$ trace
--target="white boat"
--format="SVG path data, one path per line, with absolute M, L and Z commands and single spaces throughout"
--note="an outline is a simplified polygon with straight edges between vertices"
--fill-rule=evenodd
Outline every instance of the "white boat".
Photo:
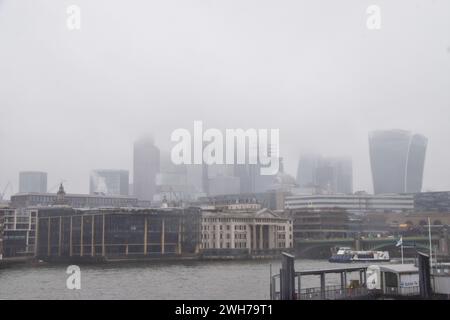
M 340 263 L 363 262 L 386 262 L 390 261 L 389 252 L 385 251 L 357 251 L 347 247 L 342 247 L 338 249 L 338 251 L 328 260 L 331 262 Z

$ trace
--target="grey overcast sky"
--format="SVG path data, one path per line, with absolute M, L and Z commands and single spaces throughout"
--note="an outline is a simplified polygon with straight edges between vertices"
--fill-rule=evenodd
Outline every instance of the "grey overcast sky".
M 18 191 L 18 172 L 22 170 L 40 170 L 49 172 L 49 188 L 65 178 L 67 192 L 88 192 L 89 171 L 98 168 L 132 169 L 132 143 L 142 133 L 153 133 L 159 146 L 168 148 L 171 131 L 181 127 L 192 130 L 194 120 L 202 120 L 205 127 L 228 128 L 280 128 L 281 150 L 288 173 L 295 175 L 299 155 L 304 152 L 316 151 L 328 155 L 351 155 L 354 162 L 354 189 L 372 191 L 367 135 L 369 130 L 399 128 L 421 133 L 429 138 L 424 177 L 424 190 L 450 190 L 450 0 L 163 0 L 0 0 L 0 192 L 9 180 Z M 381 30 L 370 30 L 366 27 L 367 7 L 374 4 L 381 8 Z M 68 30 L 66 8 L 73 3 L 81 8 L 81 30 Z

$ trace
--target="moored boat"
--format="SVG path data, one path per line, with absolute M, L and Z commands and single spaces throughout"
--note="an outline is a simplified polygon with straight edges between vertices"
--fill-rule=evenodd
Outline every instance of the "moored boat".
M 389 252 L 385 251 L 359 251 L 353 250 L 350 248 L 344 247 L 338 249 L 338 251 L 329 258 L 329 262 L 340 263 L 363 262 L 390 262 Z

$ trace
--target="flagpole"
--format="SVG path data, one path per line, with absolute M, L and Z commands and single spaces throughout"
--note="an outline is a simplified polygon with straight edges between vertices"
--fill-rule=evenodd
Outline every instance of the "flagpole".
M 403 242 L 402 240 L 401 247 L 401 258 L 402 264 L 404 264 L 404 260 L 403 249 Z
M 431 226 L 430 217 L 428 217 L 429 234 L 429 241 L 430 257 L 430 267 L 431 269 L 433 265 L 432 254 L 432 245 L 431 230 Z

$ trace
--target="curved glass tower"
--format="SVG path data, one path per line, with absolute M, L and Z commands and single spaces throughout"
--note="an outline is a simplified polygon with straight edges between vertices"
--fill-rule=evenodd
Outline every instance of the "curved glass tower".
M 422 135 L 416 134 L 403 130 L 389 130 L 385 131 L 374 131 L 369 134 L 369 140 L 370 158 L 374 190 L 374 194 L 389 193 L 415 193 L 421 191 L 424 165 L 427 143 L 427 138 Z

